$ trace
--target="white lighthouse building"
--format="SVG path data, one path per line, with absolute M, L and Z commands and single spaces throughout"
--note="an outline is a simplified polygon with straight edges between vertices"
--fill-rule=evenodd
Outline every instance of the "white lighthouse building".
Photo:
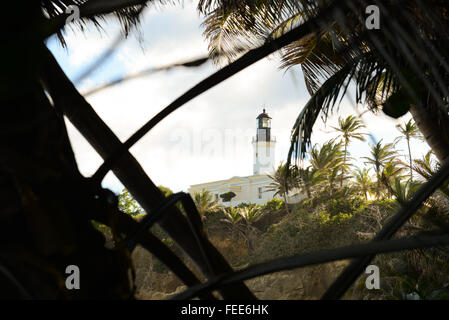
M 203 188 L 212 193 L 216 199 L 218 199 L 220 204 L 228 206 L 232 203 L 233 206 L 242 203 L 252 203 L 263 204 L 275 198 L 281 198 L 274 195 L 275 191 L 268 191 L 267 188 L 273 181 L 268 174 L 273 174 L 276 168 L 275 161 L 275 148 L 276 142 L 271 133 L 271 118 L 267 115 L 265 108 L 257 118 L 256 135 L 252 138 L 253 154 L 253 175 L 249 176 L 235 176 L 229 179 L 193 185 L 187 190 L 193 197 L 195 192 L 200 192 Z M 237 195 L 229 202 L 223 203 L 219 195 L 233 191 Z M 289 197 L 289 203 L 296 202 L 297 196 Z
M 257 117 L 257 130 L 256 135 L 252 140 L 254 159 L 253 170 L 253 174 L 255 175 L 274 172 L 275 166 L 275 146 L 276 142 L 274 137 L 272 137 L 271 132 L 271 119 L 266 112 L 264 108 L 262 113 Z

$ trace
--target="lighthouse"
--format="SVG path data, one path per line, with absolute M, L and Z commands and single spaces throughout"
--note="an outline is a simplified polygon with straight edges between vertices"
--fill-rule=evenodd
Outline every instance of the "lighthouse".
M 274 137 L 271 134 L 271 117 L 268 116 L 264 108 L 263 111 L 257 118 L 257 129 L 256 136 L 252 138 L 253 151 L 254 155 L 253 172 L 254 175 L 263 174 L 271 172 L 274 170 L 275 160 L 275 146 L 276 142 Z
M 250 204 L 258 204 L 262 205 L 275 198 L 279 198 L 277 193 L 271 188 L 273 181 L 269 174 L 272 174 L 275 169 L 275 148 L 276 142 L 271 132 L 271 117 L 267 114 L 265 108 L 257 118 L 257 127 L 256 136 L 252 137 L 253 153 L 253 174 L 248 176 L 234 176 L 228 179 L 209 182 L 191 185 L 188 191 L 192 197 L 206 189 L 210 192 L 218 203 L 224 206 L 235 206 L 243 203 Z M 287 203 L 297 203 L 306 197 L 306 195 L 300 194 L 298 190 L 294 189 L 287 194 Z M 224 201 L 221 195 L 231 192 L 235 194 L 231 201 Z

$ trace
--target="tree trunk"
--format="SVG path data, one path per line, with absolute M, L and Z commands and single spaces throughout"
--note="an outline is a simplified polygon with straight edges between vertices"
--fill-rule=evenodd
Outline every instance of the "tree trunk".
M 287 194 L 285 193 L 283 194 L 284 202 L 285 206 L 287 214 L 288 214 L 290 213 L 288 207 Z
M 380 175 L 379 173 L 380 169 L 377 169 L 376 173 L 377 179 L 377 196 L 380 197 L 381 193 L 381 180 Z
M 409 155 L 410 171 L 410 179 L 412 182 L 413 178 L 413 165 L 411 151 L 410 142 L 410 138 L 407 138 L 407 142 Z
M 433 151 L 441 163 L 445 162 L 449 156 L 449 121 L 448 116 L 437 110 L 435 106 L 432 108 L 423 108 L 417 105 L 411 105 L 410 110 L 411 115 L 412 115 L 417 126 L 424 136 L 428 145 Z
M 346 171 L 346 166 L 347 150 L 347 143 L 345 142 L 344 154 L 344 158 L 342 174 L 340 186 L 341 188 L 343 185 L 343 181 L 344 175 Z

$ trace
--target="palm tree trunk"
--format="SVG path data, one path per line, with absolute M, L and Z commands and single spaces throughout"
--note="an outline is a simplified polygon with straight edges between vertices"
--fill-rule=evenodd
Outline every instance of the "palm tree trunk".
M 379 170 L 380 170 L 379 168 L 376 172 L 377 180 L 377 196 L 380 197 L 380 192 L 381 186 L 380 175 Z
M 432 108 L 431 110 L 415 105 L 411 105 L 409 110 L 417 126 L 424 136 L 427 143 L 433 151 L 441 163 L 445 162 L 449 156 L 449 121 L 448 117 L 439 112 L 433 112 L 436 107 Z
M 343 180 L 346 169 L 346 168 L 345 164 L 346 166 L 347 149 L 347 142 L 345 142 L 344 154 L 344 158 L 342 174 L 340 186 L 341 188 L 343 184 Z
M 290 214 L 288 206 L 287 195 L 286 193 L 283 193 L 284 203 L 286 210 L 287 214 Z
M 409 155 L 410 169 L 410 179 L 412 182 L 413 178 L 413 173 L 412 158 L 410 144 L 410 138 L 407 138 L 407 142 Z

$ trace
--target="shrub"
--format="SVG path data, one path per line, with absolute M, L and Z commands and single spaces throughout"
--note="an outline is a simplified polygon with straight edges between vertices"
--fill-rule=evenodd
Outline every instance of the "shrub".
M 246 207 L 238 209 L 239 214 L 243 217 L 247 224 L 251 224 L 257 220 L 261 216 L 262 212 L 261 208 L 259 205 L 255 204 L 251 204 Z
M 328 200 L 326 206 L 326 210 L 331 216 L 338 215 L 348 215 L 352 216 L 356 212 L 361 210 L 365 207 L 366 203 L 362 197 L 355 197 L 351 198 L 333 198 Z
M 318 213 L 318 215 L 320 224 L 326 224 L 333 223 L 340 224 L 348 222 L 353 216 L 355 214 L 351 213 L 339 212 L 335 214 L 331 214 L 325 211 L 322 211 Z
M 268 201 L 262 206 L 262 210 L 266 212 L 274 212 L 279 211 L 284 209 L 283 204 L 284 206 L 284 201 L 280 199 L 276 198 L 273 199 Z
M 237 205 L 233 207 L 235 208 L 239 208 L 237 209 L 244 208 L 248 208 L 246 207 L 250 206 L 250 204 L 242 202 L 243 203 L 241 203 Z

